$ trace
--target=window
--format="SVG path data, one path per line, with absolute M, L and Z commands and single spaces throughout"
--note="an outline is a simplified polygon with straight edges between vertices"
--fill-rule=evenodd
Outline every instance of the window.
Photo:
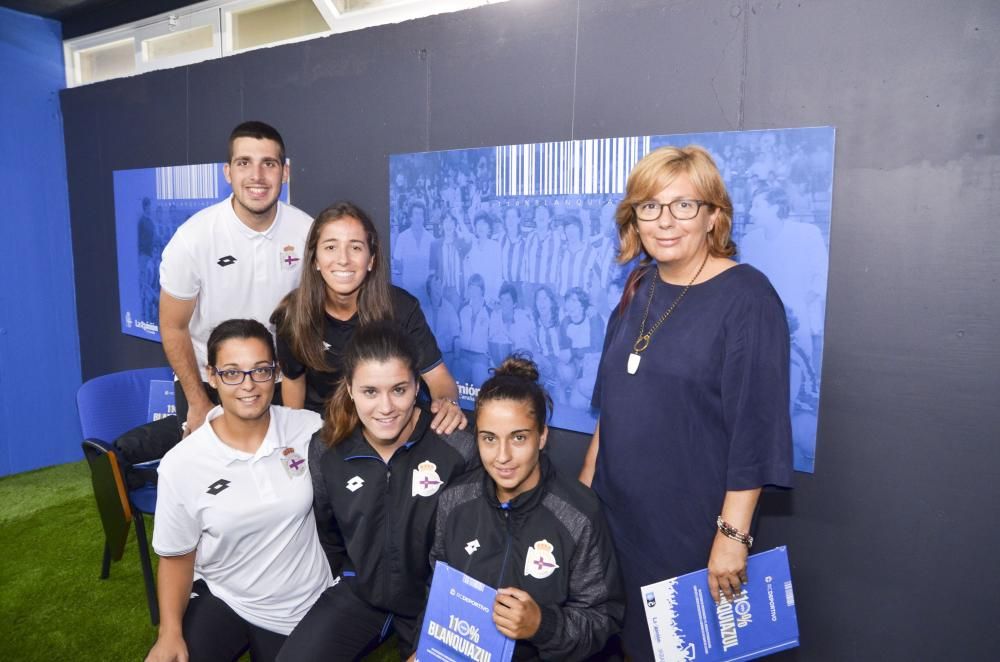
M 213 31 L 211 26 L 204 25 L 200 27 L 143 40 L 143 58 L 147 61 L 161 60 L 174 57 L 181 56 L 192 51 L 211 49 L 213 45 Z
M 134 39 L 130 37 L 93 47 L 80 49 L 73 54 L 73 61 L 75 71 L 73 80 L 68 81 L 69 85 L 90 83 L 118 77 L 122 77 L 134 74 L 136 68 Z
M 276 4 L 269 3 L 238 11 L 228 12 L 229 22 L 229 53 L 286 41 L 330 32 L 329 25 L 312 0 L 287 0 Z
M 141 45 L 137 67 L 138 72 L 191 64 L 221 56 L 221 38 L 219 26 L 219 8 L 212 8 L 181 15 L 174 14 L 158 17 L 133 30 Z
M 190 64 L 252 49 L 424 17 L 435 14 L 462 10 L 508 0 L 207 0 L 193 6 L 102 32 L 65 41 L 64 48 L 68 87 L 160 69 Z

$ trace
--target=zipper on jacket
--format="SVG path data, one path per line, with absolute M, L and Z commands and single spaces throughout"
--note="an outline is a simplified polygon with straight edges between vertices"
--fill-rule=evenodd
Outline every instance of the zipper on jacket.
M 497 584 L 497 588 L 503 588 L 503 579 L 505 572 L 509 555 L 512 539 L 510 517 L 510 506 L 508 501 L 499 505 L 503 512 L 505 521 L 506 541 L 504 555 Z
M 391 462 L 394 456 L 385 464 L 386 468 L 386 477 L 384 494 L 385 504 L 385 526 L 383 555 L 386 565 L 386 571 L 382 573 L 383 585 L 383 595 L 386 600 L 390 600 L 390 575 L 392 574 L 393 564 L 390 556 L 392 527 L 391 526 L 391 514 L 392 510 L 391 495 L 391 477 L 392 473 Z
M 392 509 L 390 502 L 391 491 L 390 487 L 390 483 L 392 471 L 390 465 L 392 457 L 388 463 L 379 456 L 369 455 L 358 455 L 345 458 L 345 461 L 349 461 L 363 459 L 370 459 L 382 464 L 385 469 L 386 477 L 384 491 L 384 497 L 386 505 L 385 512 L 385 523 L 386 521 L 383 550 L 381 555 L 387 566 L 391 567 L 389 556 L 391 528 L 390 518 Z M 383 596 L 388 596 L 390 582 L 389 578 L 390 572 L 382 572 L 380 578 L 382 582 L 382 592 Z
M 386 470 L 385 491 L 385 530 L 383 556 L 386 563 L 386 571 L 382 573 L 383 583 L 383 594 L 387 600 L 391 601 L 395 596 L 391 591 L 391 575 L 396 572 L 403 576 L 402 569 L 393 563 L 390 553 L 392 537 L 392 515 L 394 508 L 391 489 L 392 463 L 400 454 L 401 450 L 409 450 L 414 442 L 407 442 L 395 451 L 388 461 L 384 462 Z

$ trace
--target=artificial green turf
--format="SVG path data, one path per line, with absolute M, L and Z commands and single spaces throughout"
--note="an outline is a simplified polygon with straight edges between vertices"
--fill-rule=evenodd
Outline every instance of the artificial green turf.
M 0 661 L 62 660 L 91 661 L 142 660 L 157 635 L 150 622 L 133 528 L 122 561 L 112 564 L 109 579 L 99 580 L 104 537 L 93 496 L 88 465 L 83 461 L 0 478 L 0 599 Z M 389 641 L 368 658 L 369 662 L 399 660 Z M 151 535 L 152 519 L 146 518 L 147 532 Z
M 0 478 L 0 524 L 29 516 L 45 508 L 64 503 L 69 500 L 93 494 L 86 462 L 77 462 Z M 96 518 L 96 505 L 93 511 Z
M 89 469 L 84 461 L 0 479 L 0 556 L 3 560 L 3 579 L 0 585 L 0 617 L 6 636 L 0 638 L 0 660 L 141 660 L 156 636 L 149 620 L 134 534 L 127 546 L 123 561 L 113 564 L 108 580 L 99 580 L 104 538 L 91 489 Z

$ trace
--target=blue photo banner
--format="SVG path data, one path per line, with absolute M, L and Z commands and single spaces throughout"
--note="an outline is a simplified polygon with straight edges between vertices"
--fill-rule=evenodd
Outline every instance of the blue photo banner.
M 158 313 L 159 291 L 159 267 L 163 249 L 178 227 L 195 213 L 229 196 L 232 188 L 225 178 L 222 163 L 210 163 L 113 171 L 115 208 L 121 332 L 125 334 L 160 342 Z M 285 185 L 279 199 L 289 202 L 289 186 Z
M 791 406 L 796 470 L 813 472 L 823 344 L 833 172 L 834 128 L 822 127 L 760 131 L 722 132 L 571 141 L 392 155 L 390 159 L 391 264 L 393 281 L 419 299 L 448 366 L 457 381 L 462 404 L 470 408 L 490 369 L 512 352 L 527 354 L 539 365 L 545 385 L 554 400 L 553 426 L 592 434 L 598 414 L 589 407 L 608 318 L 635 263 L 618 265 L 614 260 L 619 245 L 613 216 L 632 166 L 647 153 L 661 146 L 699 144 L 709 150 L 723 174 L 734 205 L 733 238 L 739 248 L 737 259 L 753 264 L 768 276 L 786 305 L 791 343 Z M 765 204 L 763 192 L 776 191 L 783 204 Z

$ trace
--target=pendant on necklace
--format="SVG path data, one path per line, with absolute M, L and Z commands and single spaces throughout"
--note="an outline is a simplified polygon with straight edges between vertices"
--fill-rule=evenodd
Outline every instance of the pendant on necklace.
M 642 357 L 638 354 L 634 352 L 629 355 L 627 366 L 627 370 L 628 374 L 632 375 L 636 374 L 641 358 Z

